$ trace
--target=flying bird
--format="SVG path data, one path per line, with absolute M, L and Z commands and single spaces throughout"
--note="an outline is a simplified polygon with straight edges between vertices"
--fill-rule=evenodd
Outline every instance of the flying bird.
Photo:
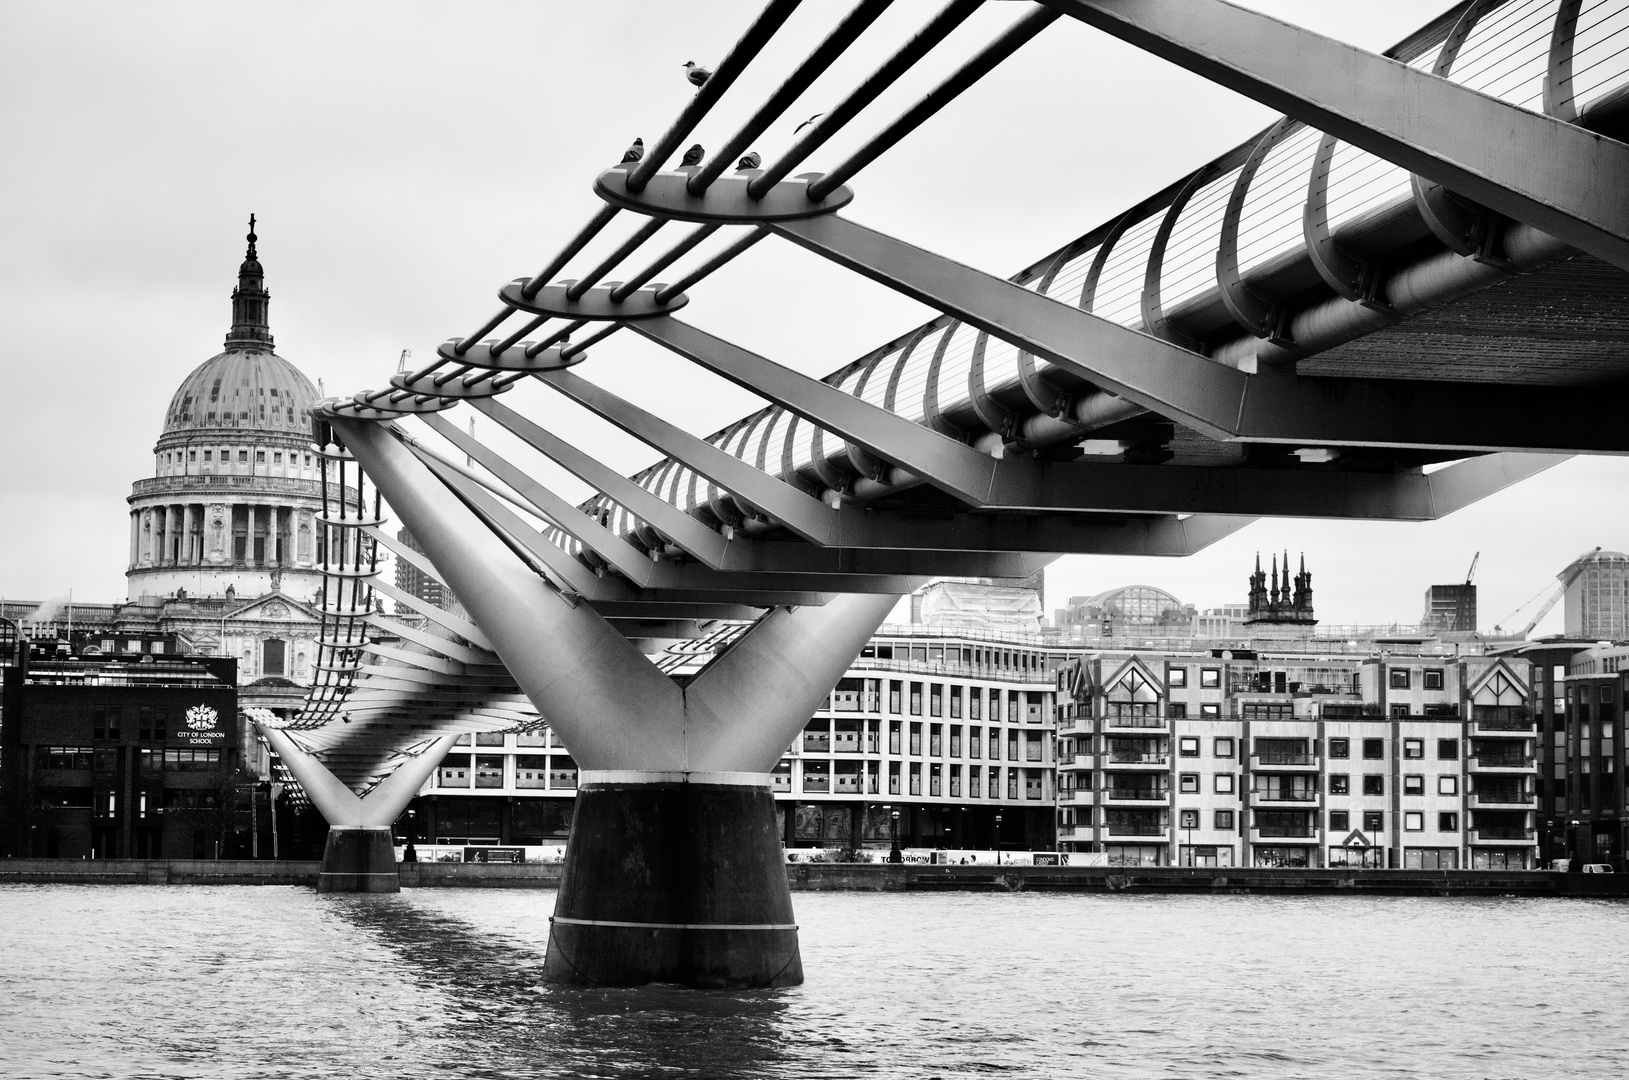
M 642 139 L 637 137 L 624 153 L 621 163 L 626 164 L 635 163 L 641 160 L 644 154 L 644 145 Z
M 684 152 L 681 162 L 681 166 L 694 166 L 700 164 L 704 156 L 705 151 L 701 144 L 693 144 Z
M 761 164 L 761 156 L 756 152 L 749 152 L 741 157 L 737 165 L 737 170 L 757 169 Z
M 794 136 L 805 128 L 815 123 L 825 113 L 821 112 L 813 115 L 798 125 L 794 131 Z
M 687 71 L 687 78 L 690 83 L 698 88 L 704 85 L 713 74 L 712 70 L 698 65 L 691 61 L 686 61 L 683 66 Z

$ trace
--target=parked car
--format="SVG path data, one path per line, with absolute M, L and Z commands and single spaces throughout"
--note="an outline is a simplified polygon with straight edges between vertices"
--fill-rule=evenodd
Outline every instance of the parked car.
M 1615 872 L 1610 864 L 1604 863 L 1589 863 L 1582 866 L 1583 873 L 1594 873 L 1607 874 Z

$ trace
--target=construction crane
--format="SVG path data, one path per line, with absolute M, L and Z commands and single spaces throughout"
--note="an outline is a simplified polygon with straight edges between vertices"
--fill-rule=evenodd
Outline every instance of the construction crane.
M 1573 561 L 1560 577 L 1560 582 L 1534 616 L 1520 632 L 1517 636 L 1524 639 L 1550 611 L 1598 553 L 1603 549 L 1599 545 Z M 1545 593 L 1543 589 L 1521 605 L 1504 620 L 1509 621 Z M 1502 633 L 1502 627 L 1496 624 L 1495 631 Z
M 1463 586 L 1459 592 L 1456 602 L 1456 608 L 1453 630 L 1476 632 L 1475 608 L 1473 582 L 1480 555 L 1480 551 L 1476 552 L 1468 569 Z

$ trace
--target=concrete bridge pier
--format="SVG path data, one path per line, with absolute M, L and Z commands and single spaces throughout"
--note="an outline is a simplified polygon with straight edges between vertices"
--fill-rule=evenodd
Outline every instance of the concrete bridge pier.
M 393 893 L 401 890 L 395 855 L 391 827 L 456 740 L 456 735 L 440 736 L 402 764 L 364 796 L 358 796 L 334 776 L 312 753 L 298 745 L 284 729 L 272 725 L 261 718 L 253 718 L 258 729 L 297 779 L 308 796 L 330 825 L 317 882 L 318 893 Z
M 535 572 L 384 425 L 335 417 L 331 425 L 473 617 L 517 681 L 578 762 L 582 777 L 544 971 L 546 980 L 573 985 L 635 985 L 659 981 L 709 988 L 795 985 L 803 977 L 768 773 L 897 601 L 896 595 L 839 594 L 824 605 L 771 609 L 681 688 L 600 615 Z

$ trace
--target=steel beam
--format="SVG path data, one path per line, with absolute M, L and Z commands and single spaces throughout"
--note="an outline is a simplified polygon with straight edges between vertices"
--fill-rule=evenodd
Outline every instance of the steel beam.
M 1527 223 L 1621 267 L 1629 268 L 1629 200 L 1624 197 L 1624 179 L 1629 176 L 1629 146 L 1283 21 L 1216 0 L 1043 0 L 1048 6 L 1425 177 L 1513 219 Z
M 778 223 L 769 227 L 787 239 L 913 298 L 940 308 L 1023 349 L 1045 356 L 1078 376 L 1209 437 L 1220 440 L 1278 443 L 1296 446 L 1414 448 L 1482 453 L 1513 450 L 1553 453 L 1629 453 L 1629 428 L 1620 423 L 1629 395 L 1623 384 L 1588 388 L 1417 380 L 1314 377 L 1278 372 L 1247 374 L 834 215 L 803 221 Z

